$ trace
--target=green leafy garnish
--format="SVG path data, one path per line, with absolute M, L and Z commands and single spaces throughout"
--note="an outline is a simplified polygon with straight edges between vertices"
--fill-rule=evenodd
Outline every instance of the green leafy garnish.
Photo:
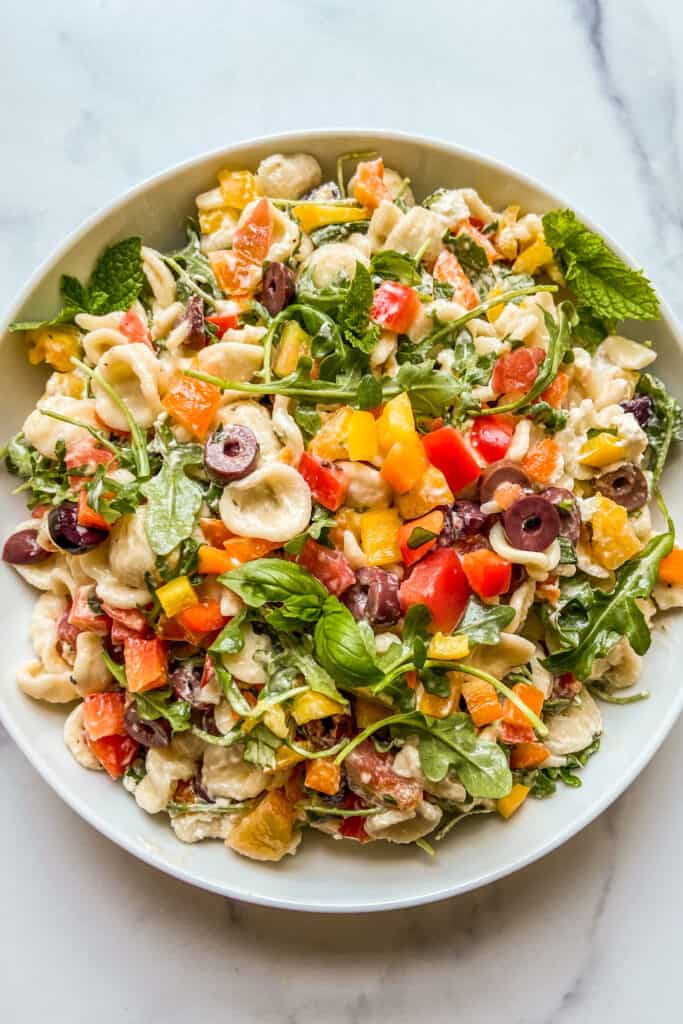
M 416 265 L 415 259 L 406 253 L 402 253 L 391 250 L 382 250 L 373 255 L 371 261 L 371 270 L 374 275 L 383 279 L 397 282 L 411 286 L 421 285 L 422 281 L 422 275 Z
M 185 731 L 190 728 L 190 717 L 192 708 L 189 702 L 182 700 L 168 700 L 172 695 L 171 689 L 167 688 L 162 690 L 150 691 L 146 693 L 137 693 L 135 699 L 138 716 L 143 720 L 152 720 L 163 718 L 170 722 L 174 733 Z
M 683 411 L 679 403 L 667 390 L 661 380 L 649 373 L 642 373 L 639 379 L 636 393 L 649 396 L 653 403 L 653 413 L 643 428 L 648 438 L 648 452 L 649 466 L 655 484 L 661 475 L 672 441 L 683 440 Z
M 329 595 L 324 602 L 321 616 L 316 625 L 314 635 L 315 654 L 318 660 L 327 671 L 338 683 L 350 687 L 365 686 L 377 682 L 382 675 L 361 629 L 348 608 L 335 597 Z
M 407 546 L 410 550 L 414 550 L 420 547 L 426 543 L 437 538 L 439 534 L 421 527 L 414 527 L 410 534 L 407 542 Z
M 500 639 L 500 633 L 513 619 L 515 614 L 514 609 L 507 605 L 486 605 L 473 594 L 469 599 L 465 612 L 456 630 L 457 634 L 466 635 L 473 644 L 485 644 L 490 645 L 497 644 Z
M 187 243 L 185 247 L 163 257 L 168 266 L 172 269 L 177 278 L 176 289 L 178 297 L 181 301 L 186 301 L 194 294 L 198 295 L 211 307 L 215 306 L 215 300 L 222 299 L 223 294 L 216 281 L 210 262 L 201 249 L 198 227 L 191 218 L 187 225 Z
M 456 256 L 465 274 L 472 280 L 479 274 L 489 269 L 489 261 L 485 250 L 468 233 L 464 232 L 457 236 L 447 234 L 444 240 L 446 245 Z
M 370 323 L 369 317 L 373 299 L 373 286 L 370 274 L 364 265 L 358 260 L 355 274 L 338 315 L 338 324 L 345 341 L 354 348 L 366 353 L 372 352 L 379 335 L 379 329 Z
M 163 461 L 159 473 L 142 485 L 141 489 L 147 500 L 145 520 L 145 528 L 151 548 L 158 555 L 167 555 L 191 534 L 202 503 L 203 493 L 199 484 L 188 477 L 185 471 L 187 467 L 201 464 L 203 460 L 203 449 L 198 445 L 191 444 L 183 445 L 172 442 L 163 446 Z

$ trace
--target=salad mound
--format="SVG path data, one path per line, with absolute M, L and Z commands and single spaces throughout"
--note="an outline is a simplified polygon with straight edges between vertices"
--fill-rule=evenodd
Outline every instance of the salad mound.
M 62 276 L 62 309 L 48 320 L 20 322 L 30 362 L 51 367 L 45 393 L 2 453 L 31 511 L 4 543 L 3 559 L 40 592 L 30 628 L 36 657 L 18 668 L 18 685 L 34 699 L 71 705 L 64 731 L 66 747 L 84 769 L 107 771 L 148 814 L 166 813 L 179 840 L 222 839 L 231 851 L 272 862 L 296 851 L 307 826 L 341 839 L 415 843 L 428 853 L 465 817 L 493 812 L 507 819 L 527 801 L 582 782 L 578 773 L 601 744 L 601 702 L 633 703 L 656 612 L 683 605 L 683 557 L 658 486 L 671 443 L 682 436 L 681 408 L 650 369 L 654 348 L 619 333 L 620 320 L 658 317 L 654 289 L 567 209 L 539 216 L 512 204 L 497 212 L 470 187 L 443 187 L 417 202 L 409 182 L 374 153 L 342 155 L 333 182 L 310 154 L 272 154 L 255 169 L 225 169 L 198 202 L 185 246 L 160 254 L 136 237 L 116 241 L 101 255 L 88 282 Z

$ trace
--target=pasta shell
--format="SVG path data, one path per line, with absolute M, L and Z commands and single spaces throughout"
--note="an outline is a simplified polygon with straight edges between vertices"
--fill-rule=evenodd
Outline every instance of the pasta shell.
M 220 515 L 228 529 L 239 536 L 259 538 L 276 542 L 284 543 L 305 530 L 310 520 L 312 505 L 310 489 L 299 473 L 291 467 L 282 463 L 270 463 L 258 468 L 244 479 L 228 485 L 224 490 L 220 502 Z

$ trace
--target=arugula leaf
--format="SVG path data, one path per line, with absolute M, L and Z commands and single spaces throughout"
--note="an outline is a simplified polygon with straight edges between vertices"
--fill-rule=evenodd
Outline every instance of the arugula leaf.
M 577 557 L 574 545 L 567 537 L 559 536 L 558 540 L 560 548 L 560 564 L 564 564 L 577 565 Z
M 226 625 L 221 631 L 209 648 L 209 653 L 237 655 L 244 647 L 244 639 L 241 627 L 246 617 L 246 609 L 241 609 Z
M 653 476 L 653 483 L 657 482 L 664 468 L 672 440 L 683 440 L 683 411 L 678 401 L 669 393 L 661 380 L 650 373 L 642 373 L 637 384 L 637 394 L 650 396 L 655 411 L 643 428 L 648 438 L 648 449 L 649 467 Z
M 168 447 L 164 454 L 161 469 L 157 475 L 142 484 L 141 490 L 147 499 L 145 528 L 150 545 L 156 555 L 166 555 L 175 549 L 181 541 L 190 536 L 202 503 L 203 493 L 199 484 L 189 478 L 185 472 L 186 467 L 201 464 L 203 457 L 202 446 L 190 444 Z
M 489 269 L 489 261 L 485 250 L 469 235 L 464 232 L 457 236 L 447 234 L 444 240 L 446 245 L 456 256 L 464 272 L 470 279 L 474 278 L 479 274 Z
M 643 614 L 637 604 L 637 598 L 648 597 L 657 581 L 660 562 L 672 550 L 674 538 L 673 522 L 667 516 L 668 526 L 667 532 L 654 536 L 638 555 L 624 564 L 616 573 L 615 588 L 610 592 L 590 591 L 590 599 L 584 591 L 575 590 L 572 597 L 571 618 L 567 624 L 567 611 L 559 611 L 556 629 L 563 640 L 571 639 L 573 643 L 566 649 L 560 649 L 545 660 L 544 665 L 555 675 L 571 672 L 583 681 L 589 678 L 594 660 L 605 656 L 620 637 L 625 636 L 637 654 L 643 655 L 650 646 L 651 633 Z
M 335 597 L 330 595 L 326 598 L 322 607 L 322 613 L 316 625 L 314 635 L 315 652 L 317 659 L 337 682 L 349 687 L 363 686 L 377 682 L 383 677 L 373 655 L 369 651 L 362 632 L 349 609 Z
M 485 605 L 476 595 L 471 595 L 460 623 L 455 633 L 467 636 L 472 644 L 485 644 L 490 645 L 497 644 L 500 639 L 500 633 L 513 619 L 515 614 L 514 609 L 507 605 Z
M 295 679 L 298 674 L 303 675 L 305 681 L 310 689 L 344 705 L 348 703 L 337 687 L 331 675 L 320 665 L 316 662 L 313 656 L 313 642 L 309 636 L 304 636 L 301 640 L 294 643 L 280 636 L 280 642 L 283 649 L 281 654 L 276 657 L 276 667 L 278 671 L 286 667 L 295 669 Z
M 584 226 L 570 209 L 551 211 L 543 216 L 544 237 L 560 263 L 565 277 L 580 301 L 599 317 L 618 320 L 628 318 L 649 320 L 659 318 L 659 303 L 650 282 L 642 273 L 629 267 L 610 249 L 602 238 Z
M 549 433 L 554 433 L 566 426 L 568 415 L 568 411 L 564 409 L 552 407 L 547 401 L 536 400 L 530 408 L 524 410 L 524 415 L 535 422 L 543 425 Z
M 187 224 L 186 232 L 188 241 L 185 247 L 162 257 L 169 267 L 173 270 L 177 277 L 176 289 L 178 297 L 181 301 L 187 301 L 193 294 L 198 295 L 211 306 L 215 306 L 215 300 L 223 298 L 223 294 L 216 280 L 208 258 L 201 249 L 198 225 L 190 218 Z
M 57 505 L 65 500 L 73 497 L 72 489 L 69 477 L 74 472 L 68 470 L 65 463 L 66 446 L 62 440 L 58 441 L 55 447 L 55 459 L 49 459 L 28 443 L 23 433 L 19 433 L 8 441 L 3 451 L 7 471 L 26 481 L 16 490 L 29 492 L 28 507 L 32 508 L 39 504 Z
M 139 693 L 135 695 L 137 715 L 143 720 L 152 720 L 163 718 L 170 722 L 174 733 L 185 731 L 190 727 L 190 717 L 192 708 L 189 702 L 181 700 L 168 701 L 172 693 L 170 687 L 162 690 L 150 691 L 146 693 Z
M 304 596 L 318 604 L 321 610 L 328 595 L 327 589 L 313 576 L 298 564 L 275 558 L 260 558 L 247 563 L 218 577 L 218 582 L 232 590 L 250 607 L 259 608 L 268 603 L 282 604 L 291 598 Z
M 415 286 L 422 284 L 422 275 L 416 265 L 415 259 L 408 254 L 390 250 L 383 250 L 374 254 L 371 259 L 371 270 L 373 274 L 385 280 L 395 281 L 405 285 Z
M 298 401 L 293 411 L 294 419 L 304 435 L 304 440 L 308 441 L 314 437 L 320 429 L 322 424 L 321 418 L 315 406 Z
M 430 725 L 421 731 L 419 749 L 420 763 L 423 773 L 430 781 L 439 782 L 445 778 L 452 767 L 468 792 L 474 797 L 495 799 L 507 795 L 512 788 L 512 777 L 505 754 L 498 744 L 479 739 L 475 728 L 469 716 L 460 711 L 444 719 L 432 721 Z M 421 716 L 426 725 L 427 720 Z
M 276 765 L 275 752 L 284 742 L 262 723 L 258 723 L 248 734 L 243 756 L 244 761 L 255 765 L 263 769 L 275 769 Z
M 251 707 L 231 674 L 217 659 L 213 659 L 214 668 L 222 693 L 231 706 L 235 714 L 243 718 L 248 717 L 251 711 Z
M 540 799 L 546 798 L 556 792 L 556 780 L 560 779 L 564 784 L 576 789 L 582 785 L 581 779 L 573 773 L 577 769 L 584 767 L 589 759 L 599 750 L 601 738 L 597 736 L 589 746 L 574 754 L 567 755 L 567 764 L 561 768 L 540 769 L 525 776 L 531 784 L 531 796 Z
M 420 366 L 405 362 L 400 368 L 396 377 L 388 379 L 383 388 L 383 396 L 385 400 L 405 391 L 409 396 L 414 413 L 419 417 L 436 417 L 442 414 L 445 409 L 452 404 L 458 394 L 458 386 L 454 377 L 445 371 L 435 370 L 431 363 Z
M 319 247 L 330 242 L 342 241 L 350 235 L 356 233 L 367 234 L 370 224 L 370 220 L 356 220 L 354 221 L 342 222 L 334 224 L 326 225 L 311 231 L 309 236 L 315 248 Z

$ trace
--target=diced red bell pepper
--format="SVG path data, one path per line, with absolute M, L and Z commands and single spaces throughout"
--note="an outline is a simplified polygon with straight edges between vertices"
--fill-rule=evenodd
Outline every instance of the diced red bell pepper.
M 125 696 L 122 692 L 103 692 L 90 694 L 84 698 L 83 713 L 83 724 L 89 740 L 97 740 L 107 736 L 126 734 L 124 722 Z
M 327 548 L 308 537 L 305 545 L 298 558 L 299 563 L 321 582 L 331 593 L 337 596 L 344 592 L 355 583 L 355 574 L 344 554 L 340 551 Z
M 97 740 L 91 740 L 88 744 L 90 748 L 112 779 L 116 780 L 123 775 L 125 771 L 135 759 L 138 753 L 138 744 L 127 735 L 112 735 L 103 737 Z
M 399 529 L 399 544 L 404 565 L 409 567 L 417 562 L 436 546 L 438 537 L 444 526 L 444 512 L 437 509 L 417 519 L 404 523 Z M 427 539 L 416 547 L 412 539 L 420 540 L 414 535 L 417 530 L 435 534 L 432 539 Z
M 367 833 L 366 826 L 366 816 L 361 815 L 341 819 L 339 827 L 339 834 L 347 838 L 354 839 L 362 843 L 367 842 L 370 838 Z M 362 799 L 354 794 L 351 794 L 345 798 L 342 809 L 349 810 L 365 809 L 368 805 Z
M 479 304 L 479 297 L 472 284 L 455 255 L 445 248 L 439 255 L 432 270 L 434 280 L 448 283 L 454 288 L 453 299 L 467 309 L 472 309 Z
M 463 568 L 469 584 L 473 591 L 482 598 L 486 599 L 496 597 L 510 589 L 512 568 L 511 564 L 491 550 L 484 548 L 464 553 L 462 560 Z
M 459 558 L 452 548 L 440 548 L 429 554 L 414 567 L 409 577 L 401 583 L 399 593 L 401 608 L 404 613 L 414 604 L 423 604 L 427 606 L 432 616 L 431 630 L 449 633 L 456 627 L 461 618 L 470 595 L 470 588 Z
M 118 461 L 109 450 L 99 445 L 92 436 L 69 445 L 65 455 L 65 464 L 68 469 L 87 467 L 93 472 L 98 465 L 105 465 L 109 473 L 118 467 Z M 80 488 L 84 481 L 84 474 L 69 474 L 69 485 L 74 489 Z
M 215 676 L 215 667 L 212 658 L 207 654 L 205 658 L 202 674 L 200 681 L 200 688 L 202 688 L 210 683 Z
M 308 485 L 315 500 L 331 511 L 337 511 L 343 502 L 348 484 L 347 476 L 342 469 L 329 462 L 319 459 L 307 452 L 303 452 L 298 467 L 300 473 Z
M 191 634 L 204 634 L 222 629 L 229 619 L 221 613 L 219 601 L 212 600 L 201 602 L 179 613 L 176 617 L 181 626 Z
M 103 636 L 109 633 L 110 621 L 106 614 L 102 614 L 94 611 L 90 604 L 89 599 L 94 598 L 95 588 L 91 585 L 80 586 L 76 591 L 74 599 L 69 613 L 68 620 L 70 624 L 80 631 L 89 631 Z
M 546 353 L 539 347 L 520 347 L 511 352 L 499 357 L 494 366 L 491 381 L 491 386 L 496 395 L 504 395 L 508 396 L 525 394 L 529 391 L 536 379 L 540 366 L 545 359 Z
M 492 415 L 480 417 L 474 420 L 469 437 L 471 446 L 488 462 L 495 462 L 505 457 L 514 432 L 514 423 L 510 417 Z
M 481 220 L 474 218 L 470 218 L 458 224 L 456 232 L 458 236 L 465 234 L 472 238 L 475 243 L 485 251 L 489 264 L 490 264 L 501 258 L 489 237 L 480 229 L 484 226 Z
M 521 743 L 531 743 L 536 739 L 534 729 L 529 725 L 519 725 L 503 721 L 499 727 L 499 737 L 502 742 L 509 745 Z
M 77 520 L 79 525 L 85 527 L 92 527 L 97 529 L 109 531 L 110 525 L 105 518 L 88 504 L 88 499 L 85 487 L 80 490 L 78 497 L 78 503 Z
M 373 321 L 397 333 L 405 333 L 414 321 L 420 309 L 420 300 L 413 288 L 396 282 L 386 281 L 380 285 L 374 295 L 370 316 Z
M 119 324 L 119 331 L 124 334 L 130 343 L 143 343 L 152 348 L 149 329 L 142 319 L 136 312 L 129 310 L 122 318 Z
M 61 644 L 65 644 L 75 650 L 78 634 L 82 631 L 69 622 L 70 609 L 67 609 L 63 614 L 58 622 L 56 631 L 57 639 Z
M 238 320 L 236 315 L 215 315 L 206 317 L 206 322 L 210 323 L 216 327 L 218 339 L 221 339 L 227 330 L 237 328 L 238 324 Z
M 166 685 L 167 679 L 167 655 L 163 642 L 157 637 L 147 639 L 136 637 L 127 637 L 124 642 L 124 659 L 126 676 L 129 690 L 135 693 L 162 687 Z
M 424 449 L 431 464 L 443 473 L 452 492 L 456 494 L 477 479 L 481 473 L 481 468 L 461 434 L 453 426 L 445 426 L 423 436 Z

